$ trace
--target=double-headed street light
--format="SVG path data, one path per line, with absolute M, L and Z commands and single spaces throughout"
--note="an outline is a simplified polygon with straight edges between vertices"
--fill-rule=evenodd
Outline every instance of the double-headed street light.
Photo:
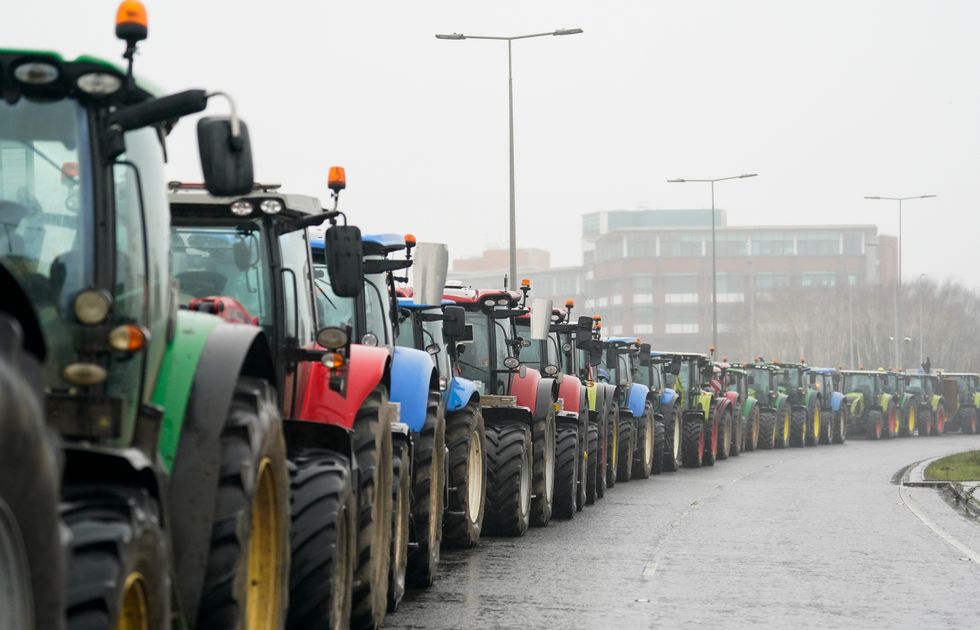
M 716 182 L 738 179 L 742 179 L 756 177 L 756 173 L 712 179 L 669 179 L 667 183 L 709 183 L 711 187 L 711 213 L 712 217 L 711 228 L 712 287 L 712 347 L 717 349 L 718 345 L 717 336 L 717 281 L 715 232 L 716 230 L 715 207 L 715 199 L 714 186 Z
M 510 203 L 509 226 L 510 230 L 509 241 L 509 288 L 513 290 L 517 288 L 516 213 L 515 190 L 514 145 L 514 125 L 512 75 L 512 41 L 547 36 L 558 36 L 579 34 L 583 33 L 583 29 L 559 29 L 554 31 L 506 37 L 502 36 L 483 36 L 465 35 L 461 33 L 443 34 L 436 34 L 435 38 L 443 40 L 461 40 L 470 39 L 506 41 L 508 54 L 508 98 L 509 120 L 509 157 Z
M 902 370 L 902 360 L 899 340 L 900 318 L 899 311 L 900 293 L 902 281 L 902 246 L 901 242 L 902 232 L 902 216 L 903 202 L 916 199 L 936 198 L 936 194 L 928 194 L 916 196 L 902 197 L 865 196 L 866 200 L 885 200 L 898 202 L 898 215 L 899 219 L 897 243 L 897 277 L 895 285 L 894 308 L 894 333 L 892 337 L 894 344 L 893 351 L 894 367 Z

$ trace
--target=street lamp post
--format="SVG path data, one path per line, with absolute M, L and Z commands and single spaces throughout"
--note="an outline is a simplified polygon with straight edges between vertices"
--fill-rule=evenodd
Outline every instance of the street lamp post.
M 513 102 L 512 65 L 512 42 L 516 40 L 547 36 L 559 36 L 579 34 L 584 30 L 577 28 L 573 29 L 560 29 L 549 32 L 506 37 L 500 36 L 483 36 L 465 35 L 461 33 L 443 34 L 436 34 L 435 38 L 443 40 L 456 40 L 473 39 L 506 41 L 508 58 L 508 101 L 509 123 L 509 278 L 508 282 L 510 290 L 515 290 L 517 286 L 516 206 L 514 151 L 514 125 Z
M 893 350 L 894 368 L 902 369 L 902 360 L 899 339 L 900 317 L 899 313 L 900 295 L 902 280 L 902 245 L 901 241 L 902 231 L 902 205 L 904 201 L 916 199 L 936 198 L 934 194 L 897 198 L 896 197 L 866 196 L 865 199 L 872 200 L 898 201 L 898 219 L 899 217 L 897 244 L 897 277 L 895 285 L 894 308 L 894 333 L 892 337 L 894 344 Z
M 712 179 L 685 179 L 681 178 L 666 180 L 670 183 L 709 183 L 711 190 L 711 248 L 712 270 L 712 347 L 717 349 L 718 345 L 717 336 L 717 278 L 716 255 L 716 237 L 715 198 L 714 186 L 716 182 L 738 179 L 742 179 L 756 177 L 756 173 Z
M 919 277 L 920 282 L 919 293 L 919 362 L 920 366 L 925 361 L 924 352 L 924 343 L 923 310 L 923 295 L 925 291 L 925 286 L 923 281 L 929 276 L 923 272 Z

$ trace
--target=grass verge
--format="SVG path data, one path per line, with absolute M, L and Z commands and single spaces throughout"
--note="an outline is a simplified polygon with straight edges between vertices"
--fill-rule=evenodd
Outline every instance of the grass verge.
M 956 454 L 939 459 L 929 465 L 924 474 L 925 479 L 935 481 L 980 481 L 980 451 L 975 450 Z

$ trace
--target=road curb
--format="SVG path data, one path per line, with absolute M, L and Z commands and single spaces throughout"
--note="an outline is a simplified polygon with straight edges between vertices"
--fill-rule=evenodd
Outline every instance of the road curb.
M 980 505 L 975 497 L 966 493 L 961 483 L 949 481 L 940 481 L 926 480 L 923 475 L 927 467 L 935 461 L 947 456 L 943 455 L 923 460 L 909 466 L 902 480 L 901 485 L 911 487 L 945 488 L 952 494 L 957 506 L 962 506 L 967 513 L 972 516 L 980 516 Z

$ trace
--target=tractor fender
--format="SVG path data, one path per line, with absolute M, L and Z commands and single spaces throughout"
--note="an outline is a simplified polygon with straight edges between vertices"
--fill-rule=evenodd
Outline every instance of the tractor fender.
M 725 391 L 722 397 L 728 399 L 731 405 L 734 406 L 738 403 L 738 393 L 734 391 Z
M 390 384 L 390 352 L 384 348 L 355 344 L 350 346 L 350 353 L 345 396 L 329 387 L 330 375 L 329 370 L 318 362 L 312 362 L 306 388 L 302 392 L 298 410 L 295 414 L 297 419 L 328 424 L 334 424 L 348 430 L 352 429 L 358 411 L 368 396 L 381 384 Z
M 564 375 L 559 384 L 558 398 L 562 399 L 563 403 L 563 410 L 577 415 L 582 408 L 581 400 L 583 387 L 582 383 L 577 377 L 569 375 Z
M 840 392 L 832 392 L 830 401 L 831 405 L 831 410 L 835 413 L 840 411 L 842 403 L 844 399 L 844 395 Z
M 533 424 L 533 417 L 530 409 L 522 406 L 488 406 L 480 408 L 485 422 L 489 426 L 503 426 L 509 424 L 521 424 L 526 425 L 530 429 Z
M 937 411 L 939 406 L 942 401 L 942 396 L 937 395 L 933 395 L 930 402 L 930 405 L 933 411 Z
M 395 346 L 391 363 L 391 383 L 390 400 L 401 405 L 400 421 L 408 426 L 410 432 L 417 433 L 422 431 L 426 421 L 430 392 L 439 390 L 438 377 L 435 366 L 430 355 L 426 352 L 412 348 Z
M 864 395 L 860 392 L 852 392 L 845 394 L 844 398 L 848 413 L 850 417 L 855 418 L 863 417 L 865 406 Z
M 588 408 L 590 412 L 597 412 L 601 407 L 599 390 L 598 386 L 595 382 L 591 382 L 585 387 L 586 393 L 586 397 Z
M 774 402 L 774 407 L 778 412 L 782 408 L 784 404 L 786 404 L 788 400 L 788 396 L 783 392 L 777 392 L 775 401 Z
M 697 403 L 698 407 L 705 418 L 709 418 L 711 415 L 711 410 L 712 394 L 705 392 L 700 392 L 698 396 L 698 401 Z
M 732 407 L 732 399 L 726 396 L 719 396 L 715 405 L 713 412 L 718 416 L 723 415 L 726 411 Z
M 539 418 L 546 416 L 557 401 L 559 389 L 557 381 L 552 378 L 542 378 L 539 371 L 532 369 L 526 369 L 525 376 L 515 375 L 511 392 L 517 399 L 517 404 L 531 409 L 533 416 Z
M 4 265 L 0 262 L 0 295 L 4 296 L 0 303 L 0 313 L 6 313 L 19 323 L 21 335 L 21 342 L 24 349 L 35 357 L 39 363 L 43 363 L 46 356 L 46 346 L 44 336 L 35 309 L 25 291 L 15 277 Z
M 288 458 L 292 459 L 301 457 L 305 454 L 327 450 L 347 457 L 352 468 L 356 466 L 351 439 L 352 432 L 336 425 L 298 420 L 286 420 L 283 424 L 283 431 L 286 442 Z
M 750 418 L 753 410 L 759 405 L 757 399 L 748 396 L 742 405 L 742 417 L 746 419 Z
M 165 360 L 154 398 L 164 403 L 164 425 L 161 434 L 161 454 L 171 470 L 164 510 L 169 517 L 176 577 L 175 585 L 180 605 L 189 618 L 195 618 L 200 601 L 220 477 L 219 462 L 220 438 L 240 376 L 262 378 L 275 384 L 271 354 L 265 335 L 259 327 L 226 323 L 214 316 L 187 311 L 178 313 L 176 335 L 165 355 Z M 260 415 L 277 409 L 276 401 L 258 407 Z M 276 417 L 263 423 L 278 422 L 278 411 Z M 186 399 L 183 405 L 175 404 L 182 398 Z M 271 388 L 264 393 L 268 396 L 274 392 Z M 180 406 L 181 416 L 175 416 Z
M 807 389 L 804 399 L 804 404 L 808 410 L 812 409 L 814 403 L 819 404 L 819 398 L 816 394 L 816 391 L 812 389 Z
M 892 400 L 892 396 L 884 392 L 880 397 L 880 407 L 883 412 L 887 412 L 891 406 Z
M 670 388 L 665 388 L 660 395 L 660 401 L 661 409 L 665 409 L 672 406 L 678 398 L 678 395 L 676 391 Z
M 456 412 L 467 406 L 472 401 L 479 403 L 479 393 L 475 383 L 467 379 L 454 376 L 450 381 L 444 396 L 447 413 Z
M 163 505 L 165 497 L 166 484 L 162 467 L 158 466 L 145 452 L 138 448 L 113 448 L 91 444 L 80 447 L 72 444 L 66 444 L 64 450 L 64 471 L 63 475 L 66 485 L 124 485 L 144 490 Z M 161 519 L 165 528 L 167 524 L 167 514 L 163 513 Z
M 647 386 L 637 383 L 632 383 L 627 393 L 626 400 L 626 406 L 635 418 L 642 418 L 645 414 L 645 410 L 649 389 Z

